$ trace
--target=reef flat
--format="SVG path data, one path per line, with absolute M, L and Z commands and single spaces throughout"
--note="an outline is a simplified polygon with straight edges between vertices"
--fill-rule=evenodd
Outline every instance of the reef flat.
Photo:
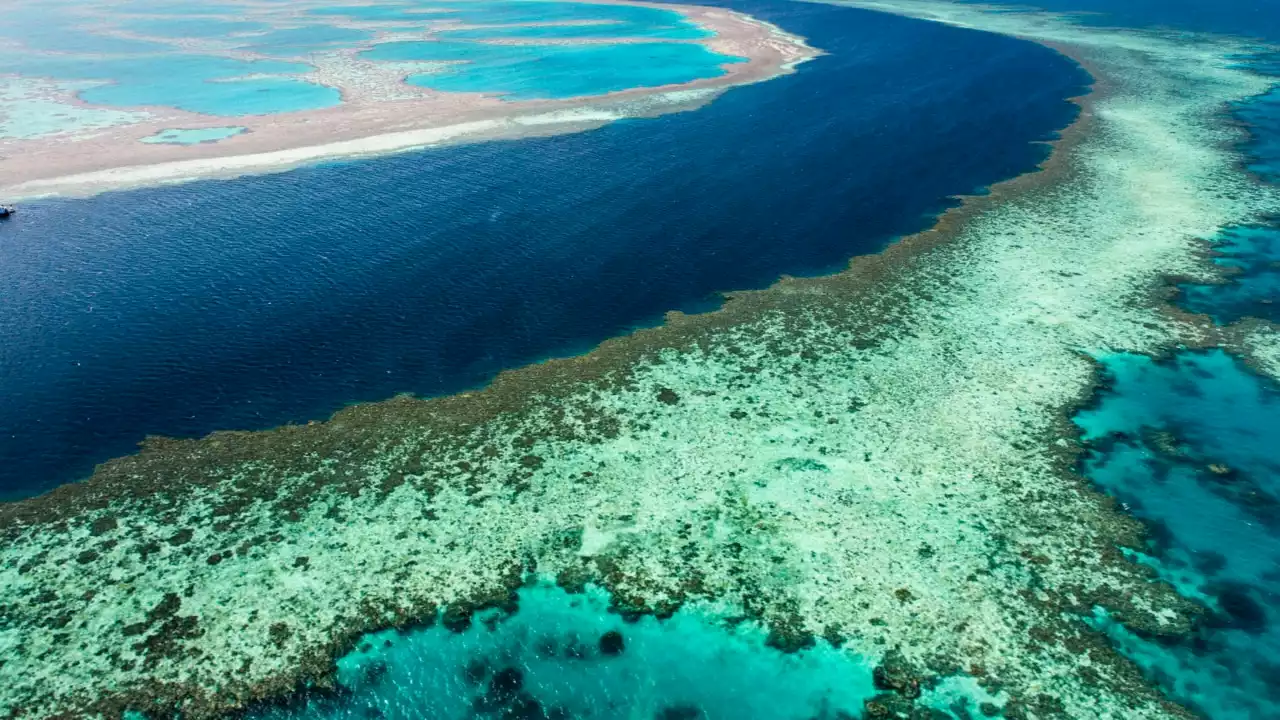
M 1142 528 L 1077 476 L 1073 410 L 1088 397 L 1099 373 L 1089 353 L 1146 352 L 1205 342 L 1210 332 L 1165 305 L 1166 277 L 1212 278 L 1198 239 L 1276 211 L 1279 199 L 1242 169 L 1225 103 L 1264 93 L 1272 82 L 1237 66 L 1249 45 L 1231 40 L 1076 27 L 1063 18 L 930 1 L 850 3 L 1044 41 L 1082 61 L 1099 83 L 1044 170 L 997 187 L 946 216 L 938 226 L 828 278 L 786 280 L 763 292 L 738 294 L 716 314 L 669 317 L 667 325 L 606 343 L 590 354 L 506 373 L 483 391 L 426 401 L 408 398 L 351 407 L 327 422 L 187 441 L 152 439 L 140 454 L 106 463 L 87 481 L 0 509 L 0 593 L 0 709 L 17 718 L 120 716 L 126 709 L 207 718 L 334 677 L 334 658 L 364 632 L 439 618 L 456 625 L 478 607 L 504 606 L 530 574 L 553 578 L 568 590 L 599 584 L 622 614 L 669 615 L 688 602 L 722 602 L 768 629 L 772 645 L 792 652 L 825 641 L 883 667 L 891 650 L 914 669 L 912 682 L 889 683 L 868 714 L 905 717 L 920 686 L 958 675 L 977 679 L 1008 718 L 1145 718 L 1189 716 L 1162 697 L 1082 619 L 1099 607 L 1146 637 L 1187 633 L 1198 610 L 1119 550 L 1140 545 Z
M 222 4 L 58 2 L 19 2 L 6 17 L 11 36 L 0 40 L 0 193 L 11 199 L 50 195 L 89 195 L 107 190 L 279 170 L 330 159 L 376 155 L 444 144 L 582 131 L 627 117 L 650 116 L 700 107 L 728 88 L 775 78 L 819 54 L 801 39 L 741 13 L 715 8 L 610 1 L 484 0 L 450 8 L 425 0 L 340 6 L 318 0 L 282 4 L 235 0 Z M 231 118 L 242 132 L 210 135 L 204 143 L 147 142 L 155 135 L 225 131 Z

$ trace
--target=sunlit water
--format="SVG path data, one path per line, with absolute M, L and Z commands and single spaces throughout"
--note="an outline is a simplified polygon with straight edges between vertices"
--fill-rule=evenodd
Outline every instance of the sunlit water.
M 159 1 L 126 3 L 19 0 L 5 11 L 0 41 L 0 73 L 65 81 L 101 81 L 105 84 L 78 92 L 79 98 L 92 105 L 112 108 L 165 107 L 224 117 L 260 116 L 327 108 L 343 102 L 338 91 L 307 75 L 323 64 L 345 63 L 346 53 L 360 53 L 365 60 L 448 59 L 451 64 L 413 75 L 411 83 L 444 91 L 492 93 L 512 99 L 555 98 L 598 95 L 625 89 L 676 84 L 724 74 L 723 65 L 739 60 L 689 42 L 712 35 L 673 10 L 650 7 L 536 0 L 470 0 L 458 3 L 421 0 L 296 9 L 286 4 L 238 3 L 199 5 Z M 548 39 L 568 44 L 504 44 L 487 41 L 507 38 Z M 607 41 L 612 38 L 649 41 L 644 44 Z M 385 43 L 386 38 L 418 41 Z M 585 38 L 604 42 L 573 44 Z

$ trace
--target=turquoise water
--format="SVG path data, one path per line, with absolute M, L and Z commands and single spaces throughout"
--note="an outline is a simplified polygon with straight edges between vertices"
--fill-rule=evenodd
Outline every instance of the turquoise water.
M 79 96 L 88 103 L 119 107 L 167 106 L 198 113 L 230 117 L 270 114 L 322 108 L 340 104 L 338 90 L 289 77 L 235 78 L 252 74 L 287 74 L 305 72 L 310 67 L 302 64 L 273 61 L 246 61 L 203 55 L 169 55 L 161 62 L 149 57 L 87 59 L 57 55 L 13 54 L 0 57 L 0 66 L 28 76 L 40 76 L 68 80 L 104 80 L 113 82 L 82 91 Z
M 674 43 L 640 43 L 609 45 L 493 45 L 478 43 L 441 41 L 383 43 L 361 54 L 363 59 L 389 61 L 445 61 L 459 63 L 439 73 L 410 75 L 407 81 L 412 84 L 448 92 L 482 92 L 498 94 L 513 100 L 572 97 L 599 94 L 639 87 L 652 87 L 723 75 L 720 64 L 734 62 L 739 58 L 717 54 L 698 44 Z
M 267 30 L 269 26 L 256 22 L 229 20 L 210 18 L 180 18 L 133 18 L 123 23 L 123 27 L 132 32 L 143 35 L 167 38 L 216 38 L 223 37 L 236 33 L 253 32 Z
M 141 139 L 141 142 L 151 144 L 167 144 L 190 145 L 219 141 L 245 132 L 246 128 L 237 126 L 229 127 L 193 129 L 166 129 L 152 136 Z
M 266 115 L 331 107 L 340 104 L 340 94 L 338 90 L 292 78 L 261 78 L 193 83 L 190 78 L 178 77 L 146 85 L 107 85 L 84 91 L 79 95 L 87 102 L 122 107 L 153 105 L 169 106 L 193 112 L 226 117 Z
M 113 6 L 122 11 L 151 15 L 219 15 L 235 17 L 243 15 L 246 8 L 242 5 L 196 2 L 188 0 L 135 0 Z
M 611 23 L 600 25 L 567 25 L 492 27 L 445 31 L 437 34 L 446 39 L 496 39 L 500 38 L 523 39 L 560 39 L 640 37 L 650 39 L 695 39 L 707 37 L 713 34 L 693 24 L 662 26 L 647 26 Z
M 310 9 L 303 15 L 260 5 L 247 17 L 245 7 L 212 3 L 136 2 L 108 6 L 118 27 L 167 41 L 231 41 L 244 50 L 281 59 L 306 60 L 310 53 L 345 49 L 364 50 L 365 58 L 387 60 L 455 60 L 458 64 L 438 73 L 414 75 L 407 82 L 443 91 L 492 93 L 515 100 L 575 97 L 680 83 L 723 75 L 722 64 L 739 60 L 714 53 L 701 44 L 659 41 L 699 39 L 711 35 L 675 11 L 657 8 L 538 0 L 461 0 L 446 5 L 419 1 Z M 310 71 L 309 65 L 243 61 L 213 56 L 168 44 L 106 37 L 77 26 L 85 22 L 58 5 L 52 12 L 25 6 L 7 16 L 7 28 L 35 51 L 58 51 L 58 55 L 29 51 L 0 52 L 0 72 L 65 80 L 102 80 L 108 83 L 79 93 L 85 102 L 116 107 L 160 106 L 225 117 L 261 115 L 325 108 L 341 103 L 341 91 L 289 76 Z M 327 24 L 321 18 L 414 22 L 409 31 L 425 31 L 440 23 L 497 26 L 443 31 L 444 42 L 391 43 L 369 48 L 375 31 Z M 509 38 L 570 40 L 614 37 L 653 40 L 642 43 L 508 45 L 466 41 Z M 606 24 L 522 26 L 518 23 L 568 23 L 595 20 Z
M 370 31 L 324 25 L 310 25 L 310 26 L 277 30 L 245 40 L 243 47 L 265 54 L 291 57 L 310 52 L 357 45 L 372 38 L 374 34 Z
M 1201 600 L 1208 612 L 1195 635 L 1177 642 L 1142 637 L 1103 617 L 1100 621 L 1121 650 L 1133 658 L 1172 695 L 1216 720 L 1280 717 L 1280 513 L 1280 391 L 1221 350 L 1200 353 L 1184 352 L 1163 363 L 1138 355 L 1118 355 L 1102 359 L 1108 380 L 1097 405 L 1076 415 L 1088 448 L 1082 469 L 1091 480 L 1152 526 L 1152 545 L 1140 560 L 1152 564 L 1187 596 Z
M 431 18 L 445 18 L 449 15 L 423 11 L 433 9 L 437 6 L 423 4 L 419 6 L 407 5 L 368 5 L 338 6 L 308 10 L 311 15 L 326 17 L 342 17 L 358 20 L 381 21 L 419 21 Z
M 609 21 L 600 25 L 558 25 L 478 28 L 443 32 L 442 36 L 452 39 L 477 38 L 574 38 L 639 37 L 657 39 L 696 39 L 712 35 L 674 11 L 655 8 L 614 5 L 598 5 L 564 2 L 521 2 L 474 2 L 460 6 L 446 16 L 448 20 L 473 25 L 512 25 L 535 22 Z
M 595 589 L 573 596 L 556 587 L 541 585 L 520 590 L 518 611 L 497 623 L 499 611 L 487 611 L 464 632 L 454 632 L 440 625 L 403 631 L 390 630 L 365 636 L 355 650 L 338 661 L 339 694 L 305 696 L 290 706 L 265 708 L 248 714 L 249 720 L 353 720 L 373 717 L 385 720 L 454 719 L 481 717 L 526 718 L 672 718 L 804 720 L 860 715 L 864 700 L 877 695 L 870 665 L 823 642 L 808 650 L 789 655 L 765 646 L 765 633 L 753 624 L 728 625 L 713 616 L 683 609 L 663 622 L 648 616 L 631 623 L 608 611 L 609 595 Z
M 26 47 L 33 50 L 87 53 L 109 55 L 162 52 L 170 49 L 167 45 L 147 41 L 110 37 L 83 32 L 77 29 L 77 19 L 56 9 L 33 8 L 29 5 L 5 9 L 0 38 L 20 40 Z M 5 65 L 0 59 L 0 72 L 14 72 Z
M 1248 126 L 1252 137 L 1246 149 L 1251 156 L 1250 169 L 1270 182 L 1280 181 L 1280 87 L 1267 94 L 1236 105 L 1234 113 Z M 1280 77 L 1280 60 L 1264 59 L 1251 64 L 1257 71 Z
M 550 2 L 539 0 L 504 0 L 492 1 L 465 0 L 451 3 L 411 2 L 400 5 L 343 6 L 310 10 L 311 14 L 330 17 L 335 16 L 363 20 L 425 21 L 480 25 L 517 25 L 523 23 L 560 23 L 594 20 L 611 22 L 608 26 L 521 28 L 501 30 L 453 31 L 449 36 L 484 37 L 642 37 L 669 39 L 689 39 L 705 37 L 707 33 L 675 11 L 657 8 L 568 2 Z M 425 9 L 439 12 L 423 13 Z
M 1256 317 L 1280 323 L 1280 226 L 1271 223 L 1226 229 L 1210 240 L 1221 257 L 1215 258 L 1215 263 L 1231 270 L 1223 285 L 1180 284 L 1182 306 L 1194 312 L 1208 314 L 1219 324 L 1228 324 L 1246 317 Z M 1243 148 L 1249 169 L 1266 183 L 1280 182 L 1280 87 L 1267 94 L 1236 104 L 1232 113 L 1249 129 L 1250 138 Z M 1280 57 L 1269 55 L 1248 59 L 1248 64 L 1254 71 L 1280 78 Z

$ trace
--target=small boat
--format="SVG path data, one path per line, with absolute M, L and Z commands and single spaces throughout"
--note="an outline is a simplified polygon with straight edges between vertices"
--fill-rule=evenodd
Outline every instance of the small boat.
M 12 206 L 6 205 L 0 205 L 0 218 L 4 218 L 8 217 L 16 212 L 16 208 Z

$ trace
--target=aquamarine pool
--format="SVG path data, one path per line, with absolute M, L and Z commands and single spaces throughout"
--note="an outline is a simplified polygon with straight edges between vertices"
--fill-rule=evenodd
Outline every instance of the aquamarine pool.
M 340 94 L 336 89 L 304 81 L 291 76 L 311 69 L 305 64 L 276 61 L 246 61 L 205 55 L 166 55 L 161 62 L 149 56 L 112 57 L 93 60 L 63 55 L 12 54 L 0 56 L 0 67 L 25 76 L 48 77 L 63 80 L 99 80 L 108 82 L 82 91 L 78 95 L 87 103 L 116 107 L 165 106 L 198 113 L 231 117 L 271 114 L 328 107 L 340 104 Z
M 364 59 L 387 61 L 440 61 L 454 63 L 441 72 L 410 75 L 406 80 L 411 84 L 447 92 L 478 92 L 498 94 L 509 100 L 545 99 L 596 95 L 639 87 L 653 87 L 724 75 L 722 64 L 736 62 L 739 58 L 718 54 L 699 44 L 658 42 L 602 45 L 508 45 L 444 41 L 439 42 L 402 42 L 381 44 L 360 55 Z

